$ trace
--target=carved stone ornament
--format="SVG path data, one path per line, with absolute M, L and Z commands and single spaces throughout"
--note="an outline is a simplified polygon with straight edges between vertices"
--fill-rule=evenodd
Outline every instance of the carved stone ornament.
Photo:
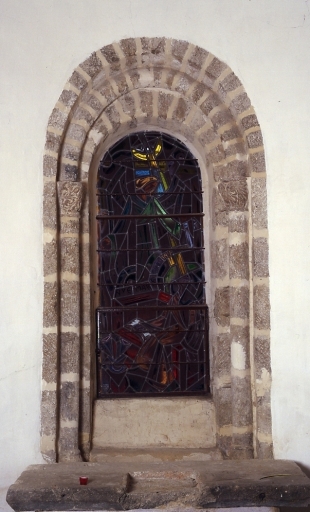
M 243 211 L 246 209 L 248 194 L 247 184 L 246 180 L 237 180 L 235 181 L 223 182 L 219 184 L 218 189 L 219 192 L 224 201 L 226 206 L 229 211 Z
M 79 182 L 57 182 L 58 192 L 58 196 L 59 204 L 61 215 L 73 216 L 77 216 L 81 210 L 82 198 L 82 184 Z

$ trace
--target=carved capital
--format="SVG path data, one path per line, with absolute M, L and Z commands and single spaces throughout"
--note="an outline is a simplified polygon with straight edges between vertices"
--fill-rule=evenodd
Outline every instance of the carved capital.
M 247 208 L 248 193 L 247 184 L 246 180 L 234 180 L 232 181 L 219 183 L 218 190 L 223 200 L 228 211 L 243 211 Z
M 58 194 L 58 198 L 60 210 L 60 214 L 63 216 L 71 216 L 75 217 L 78 216 L 81 209 L 82 201 L 82 183 L 78 182 L 65 181 L 65 182 L 57 182 Z

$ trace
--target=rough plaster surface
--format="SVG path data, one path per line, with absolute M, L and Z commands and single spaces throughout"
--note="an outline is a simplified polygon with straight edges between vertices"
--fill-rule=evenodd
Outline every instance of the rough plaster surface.
M 179 397 L 178 398 L 144 399 L 127 399 L 99 400 L 95 401 L 94 418 L 93 448 L 129 448 L 154 447 L 207 448 L 215 447 L 215 412 L 212 400 Z
M 0 201 L 1 229 L 0 307 L 1 313 L 0 343 L 3 368 L 0 384 L 1 402 L 1 444 L 0 463 L 3 485 L 11 484 L 27 464 L 41 461 L 39 446 L 42 315 L 42 254 L 41 233 L 42 159 L 47 120 L 67 78 L 75 67 L 94 50 L 124 37 L 163 35 L 187 40 L 209 50 L 229 65 L 240 77 L 256 110 L 263 133 L 267 159 L 268 215 L 270 238 L 272 388 L 273 438 L 276 457 L 296 459 L 310 468 L 310 414 L 309 410 L 310 392 L 308 384 L 310 359 L 309 332 L 310 286 L 310 261 L 308 245 L 310 230 L 308 212 L 310 188 L 308 141 L 308 123 L 310 112 L 308 89 L 310 72 L 308 55 L 309 43 L 309 10 L 305 0 L 233 0 L 179 2 L 175 0 L 150 2 L 122 0 L 122 9 L 116 9 L 115 0 L 91 0 L 87 3 L 69 0 L 30 0 L 24 3 L 17 0 L 1 0 L 1 40 L 6 50 L 2 52 L 1 107 Z

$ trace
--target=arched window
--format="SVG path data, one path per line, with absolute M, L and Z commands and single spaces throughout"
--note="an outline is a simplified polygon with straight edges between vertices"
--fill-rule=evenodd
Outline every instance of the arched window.
M 182 142 L 164 133 L 150 131 L 131 134 L 114 144 L 100 162 L 97 180 L 98 277 L 99 295 L 99 306 L 96 310 L 97 342 L 97 383 L 98 397 L 185 395 L 206 393 L 209 389 L 207 337 L 208 333 L 208 311 L 205 301 L 204 282 L 202 196 L 200 170 L 196 159 Z

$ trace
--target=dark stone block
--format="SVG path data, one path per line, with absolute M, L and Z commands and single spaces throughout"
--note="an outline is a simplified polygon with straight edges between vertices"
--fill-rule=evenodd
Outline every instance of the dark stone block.
M 6 502 L 16 511 L 115 510 L 148 509 L 180 503 L 184 506 L 196 508 L 243 507 L 264 506 L 268 507 L 299 506 L 307 506 L 310 502 L 310 480 L 294 462 L 281 460 L 263 460 L 254 459 L 199 462 L 180 461 L 176 462 L 149 463 L 121 462 L 108 464 L 88 463 L 65 463 L 30 466 L 9 489 Z M 88 476 L 88 485 L 79 485 L 79 479 L 81 475 Z

